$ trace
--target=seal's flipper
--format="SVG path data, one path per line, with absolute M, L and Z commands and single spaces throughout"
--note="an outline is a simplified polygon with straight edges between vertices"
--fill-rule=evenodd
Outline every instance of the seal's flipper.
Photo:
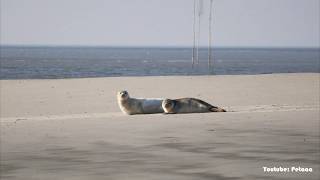
M 213 106 L 213 107 L 210 108 L 210 111 L 215 112 L 227 112 L 225 109 Z

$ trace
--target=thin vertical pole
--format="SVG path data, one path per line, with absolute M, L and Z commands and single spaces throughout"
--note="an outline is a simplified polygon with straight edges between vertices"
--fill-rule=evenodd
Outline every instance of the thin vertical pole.
M 196 52 L 197 60 L 197 64 L 199 64 L 199 47 L 200 41 L 201 37 L 200 39 L 201 29 L 201 16 L 202 10 L 203 0 L 198 0 L 198 27 L 197 34 L 198 32 L 197 37 L 197 45 Z
M 210 0 L 210 4 L 209 19 L 209 30 L 208 34 L 209 32 L 208 39 L 208 47 L 209 45 L 208 50 L 208 68 L 210 72 L 211 69 L 211 65 L 212 55 L 211 51 L 212 47 L 211 49 L 212 33 L 212 8 L 213 0 Z
M 195 57 L 195 53 L 196 37 L 196 29 L 195 31 L 196 27 L 196 0 L 194 0 L 194 7 L 193 22 L 193 42 L 192 57 L 192 68 L 194 68 Z

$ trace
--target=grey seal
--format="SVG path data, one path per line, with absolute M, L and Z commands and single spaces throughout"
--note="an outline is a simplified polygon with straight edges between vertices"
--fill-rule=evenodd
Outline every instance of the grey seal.
M 132 98 L 130 97 L 128 92 L 124 90 L 123 91 L 119 91 L 117 94 L 117 98 L 118 104 L 122 112 L 129 115 L 138 114 L 144 114 L 163 113 L 164 111 L 162 105 L 163 99 L 157 98 L 144 99 L 142 98 Z
M 226 112 L 226 110 L 222 108 L 214 106 L 210 104 L 199 99 L 193 98 L 181 98 L 179 99 L 167 99 L 163 100 L 162 105 L 162 107 L 165 113 L 169 114 L 182 113 L 196 113 L 215 112 Z

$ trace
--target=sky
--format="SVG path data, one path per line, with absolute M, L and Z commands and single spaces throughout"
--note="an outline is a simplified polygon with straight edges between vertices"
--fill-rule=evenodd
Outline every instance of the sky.
M 97 46 L 193 46 L 193 0 L 0 0 L 0 45 L 54 45 Z M 320 22 L 319 18 L 320 0 L 213 0 L 212 43 L 214 47 L 320 47 Z M 208 46 L 208 24 L 209 0 L 203 0 L 201 19 L 200 46 Z

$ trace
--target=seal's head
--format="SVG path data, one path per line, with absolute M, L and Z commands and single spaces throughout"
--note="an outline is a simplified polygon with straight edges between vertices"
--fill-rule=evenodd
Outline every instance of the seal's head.
M 129 97 L 129 95 L 127 91 L 123 90 L 124 91 L 119 91 L 117 94 L 118 101 L 119 100 L 127 100 Z
M 173 110 L 175 105 L 175 101 L 170 99 L 165 99 L 164 101 L 163 99 L 162 106 L 162 107 L 165 113 L 174 113 Z

